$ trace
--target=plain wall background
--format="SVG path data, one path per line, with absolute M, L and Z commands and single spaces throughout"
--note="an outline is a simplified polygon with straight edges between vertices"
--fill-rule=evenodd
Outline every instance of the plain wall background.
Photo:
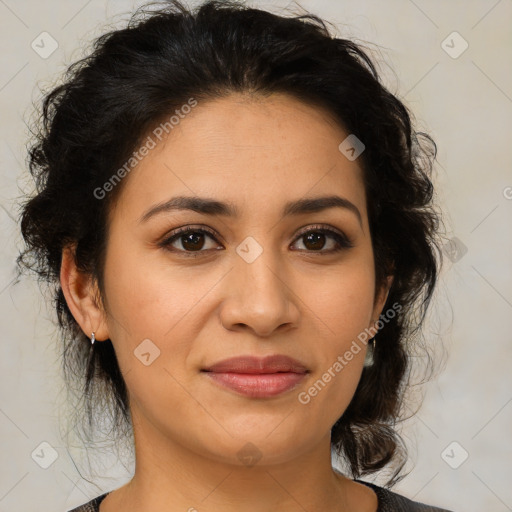
M 410 475 L 392 489 L 416 500 L 464 512 L 512 510 L 512 435 L 512 182 L 510 141 L 512 133 L 512 0 L 396 0 L 381 2 L 374 0 L 303 0 L 300 5 L 336 24 L 339 36 L 379 44 L 382 54 L 376 55 L 387 84 L 412 110 L 418 120 L 417 128 L 430 132 L 439 147 L 436 186 L 450 239 L 456 237 L 459 250 L 446 264 L 425 333 L 440 355 L 448 354 L 438 376 L 425 387 L 425 403 L 416 417 L 404 424 L 403 434 L 410 450 Z M 126 0 L 106 1 L 0 0 L 2 59 L 0 75 L 0 217 L 1 239 L 0 266 L 1 374 L 0 407 L 1 460 L 0 469 L 0 512 L 66 511 L 105 491 L 120 487 L 129 477 L 128 470 L 107 454 L 91 452 L 91 457 L 99 456 L 104 478 L 94 477 L 94 484 L 82 479 L 75 466 L 81 451 L 67 451 L 63 438 L 65 401 L 56 332 L 51 305 L 46 305 L 34 278 L 24 278 L 13 287 L 14 261 L 21 244 L 17 223 L 16 200 L 22 190 L 31 191 L 25 167 L 27 130 L 23 122 L 31 112 L 31 101 L 39 99 L 38 84 L 45 86 L 57 80 L 67 65 L 81 56 L 83 48 L 109 24 L 122 22 L 138 3 Z M 30 45 L 44 31 L 59 43 L 55 52 L 43 59 Z M 45 470 L 33 461 L 32 454 L 43 443 L 45 458 L 55 450 L 56 461 Z M 277 10 L 290 4 L 284 1 L 264 2 L 254 0 L 249 4 Z M 462 460 L 465 449 L 469 457 L 455 469 Z M 457 57 L 466 40 L 468 48 Z

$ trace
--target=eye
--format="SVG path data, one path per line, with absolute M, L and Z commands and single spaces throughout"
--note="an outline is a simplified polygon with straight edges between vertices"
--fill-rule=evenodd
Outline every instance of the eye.
M 200 255 L 195 253 L 207 252 L 213 248 L 207 246 L 206 239 L 217 241 L 214 233 L 207 229 L 188 226 L 175 231 L 158 244 L 162 247 L 172 252 L 180 253 L 189 257 L 195 257 Z M 342 233 L 322 226 L 311 226 L 301 232 L 295 240 L 302 240 L 306 249 L 297 249 L 308 253 L 315 252 L 321 254 L 325 254 L 334 253 L 354 246 L 350 239 Z M 331 245 L 331 248 L 324 250 L 325 245 Z M 327 243 L 330 238 L 331 244 Z
M 193 257 L 196 256 L 193 252 L 201 252 L 205 245 L 205 238 L 209 238 L 216 241 L 214 233 L 202 228 L 189 227 L 180 228 L 164 239 L 159 245 L 172 252 L 179 252 Z M 182 248 L 177 248 L 173 245 L 177 242 Z
M 296 240 L 301 240 L 306 248 L 306 252 L 318 252 L 321 254 L 326 254 L 338 252 L 344 249 L 354 247 L 353 243 L 347 236 L 340 232 L 320 226 L 312 226 L 301 232 Z M 331 240 L 331 248 L 327 250 L 322 250 L 330 238 Z

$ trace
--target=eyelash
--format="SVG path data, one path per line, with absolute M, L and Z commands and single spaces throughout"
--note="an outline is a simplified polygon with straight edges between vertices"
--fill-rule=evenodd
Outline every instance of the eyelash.
M 205 228 L 197 228 L 189 226 L 177 229 L 164 239 L 158 245 L 168 251 L 176 253 L 181 253 L 187 257 L 197 258 L 203 253 L 211 251 L 211 250 L 188 251 L 172 248 L 170 248 L 171 244 L 185 234 L 192 233 L 203 233 L 208 235 L 218 243 L 215 233 Z M 298 240 L 302 237 L 311 232 L 325 234 L 332 237 L 337 242 L 337 248 L 326 251 L 298 250 L 308 253 L 312 253 L 320 255 L 326 255 L 340 252 L 340 251 L 354 247 L 353 243 L 346 235 L 322 226 L 311 226 L 299 233 L 296 237 L 294 242 Z

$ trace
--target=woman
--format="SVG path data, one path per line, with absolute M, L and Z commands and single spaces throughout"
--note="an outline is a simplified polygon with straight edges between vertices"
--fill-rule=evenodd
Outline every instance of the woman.
M 385 468 L 395 470 L 387 487 L 397 482 L 407 456 L 395 429 L 410 368 L 409 352 L 424 318 L 439 273 L 438 214 L 433 204 L 430 174 L 436 146 L 428 136 L 414 132 L 407 108 L 381 84 L 371 60 L 355 42 L 331 37 L 323 21 L 312 15 L 288 18 L 229 2 L 207 2 L 192 12 L 175 0 L 159 11 L 140 11 L 127 27 L 100 36 L 91 55 L 71 67 L 64 83 L 45 97 L 41 134 L 30 150 L 30 164 L 39 192 L 24 205 L 21 228 L 28 247 L 18 259 L 57 286 L 55 298 L 66 349 L 63 357 L 69 382 L 83 371 L 90 424 L 101 419 L 90 413 L 103 395 L 114 407 L 114 413 L 133 431 L 136 466 L 133 478 L 123 487 L 101 495 L 73 511 L 126 512 L 320 510 L 361 512 L 443 510 L 417 503 L 388 489 L 359 479 Z M 340 456 L 347 469 L 333 468 L 331 451 Z

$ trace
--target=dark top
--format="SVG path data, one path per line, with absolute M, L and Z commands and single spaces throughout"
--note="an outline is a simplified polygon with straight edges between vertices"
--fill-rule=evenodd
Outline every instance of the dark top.
M 415 502 L 388 489 L 376 485 L 372 483 L 356 479 L 355 481 L 366 485 L 372 488 L 376 493 L 378 500 L 378 505 L 377 512 L 452 512 L 445 509 L 439 508 Z M 108 493 L 104 493 L 85 504 L 67 512 L 99 512 L 99 506 Z

